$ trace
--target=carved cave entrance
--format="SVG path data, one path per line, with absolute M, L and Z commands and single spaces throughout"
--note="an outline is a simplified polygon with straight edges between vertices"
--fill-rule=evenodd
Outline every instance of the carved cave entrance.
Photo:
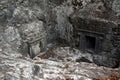
M 102 50 L 102 46 L 103 36 L 96 35 L 92 34 L 86 34 L 82 33 L 82 34 L 78 36 L 80 37 L 79 44 L 80 44 L 79 47 L 81 50 L 86 51 L 93 53 L 100 53 Z
M 85 49 L 86 49 L 92 52 L 93 51 L 95 51 L 96 43 L 96 38 L 94 37 L 89 36 L 85 36 Z

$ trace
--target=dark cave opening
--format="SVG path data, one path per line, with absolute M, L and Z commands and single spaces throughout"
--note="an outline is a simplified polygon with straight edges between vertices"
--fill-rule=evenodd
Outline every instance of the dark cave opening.
M 86 40 L 85 45 L 86 49 L 91 51 L 95 51 L 95 47 L 96 39 L 95 37 L 87 36 L 85 36 L 85 42 Z

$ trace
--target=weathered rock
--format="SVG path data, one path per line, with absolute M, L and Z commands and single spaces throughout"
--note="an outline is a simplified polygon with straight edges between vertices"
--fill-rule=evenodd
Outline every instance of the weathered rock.
M 118 0 L 114 0 L 112 7 L 112 8 L 117 14 L 118 17 L 120 14 L 120 1 Z
M 54 61 L 46 59 L 42 59 L 38 57 L 34 58 L 34 60 L 27 58 L 23 56 L 22 55 L 15 52 L 3 52 L 5 53 L 0 52 L 0 80 L 33 80 L 52 80 L 50 79 L 58 80 L 69 79 L 76 80 L 80 79 L 85 80 L 91 80 L 96 79 L 103 80 L 107 78 L 109 79 L 113 77 L 113 79 L 114 79 L 118 80 L 120 75 L 120 71 L 118 67 L 118 69 L 114 69 L 108 68 L 102 66 L 98 66 L 94 64 L 90 63 L 81 62 L 81 63 L 74 62 L 68 61 L 70 62 L 61 62 L 58 58 L 58 61 Z
M 31 47 L 32 51 L 33 49 L 33 54 L 35 54 L 35 55 L 39 53 L 40 51 L 40 47 L 42 51 L 42 48 L 45 48 L 46 44 L 46 40 L 45 42 L 46 38 L 46 32 L 43 25 L 43 22 L 39 21 L 36 21 L 38 22 L 34 22 L 29 24 L 24 24 L 23 27 L 22 26 L 20 30 L 21 36 L 23 40 L 22 41 L 24 46 L 24 43 L 28 43 L 26 44 L 30 47 L 25 47 L 27 48 Z
M 120 43 L 119 27 L 120 22 L 119 17 L 120 12 L 119 7 L 119 0 L 56 0 L 0 0 L 0 79 L 3 80 L 59 80 L 67 80 L 71 79 L 77 80 L 81 79 L 84 80 L 88 80 L 101 79 L 106 80 L 114 78 L 113 80 L 120 78 L 120 68 L 113 69 L 95 65 L 94 63 L 105 66 L 110 67 L 119 67 L 120 47 L 119 45 Z M 94 50 L 100 54 L 94 53 L 91 54 L 91 50 L 86 51 L 84 52 L 77 50 L 78 49 L 82 50 L 79 47 L 79 42 L 84 42 L 84 34 L 81 38 L 82 41 L 80 41 L 76 34 L 75 28 L 76 26 L 80 28 L 87 28 L 88 32 L 92 35 L 91 29 L 96 34 L 97 30 L 101 32 L 106 34 L 104 42 L 102 45 L 104 51 L 101 53 L 102 50 L 94 46 L 94 42 L 95 40 L 99 41 L 95 44 L 100 44 L 100 38 L 94 39 L 96 38 L 87 37 L 88 43 L 92 41 L 92 49 L 97 48 Z M 46 50 L 47 54 L 43 54 L 41 52 L 45 51 L 47 44 L 53 44 L 47 48 L 54 46 L 53 42 L 61 42 L 65 45 L 77 48 L 77 49 L 73 49 L 66 47 L 57 48 L 52 51 Z M 85 63 L 81 62 L 81 61 L 88 62 L 94 62 L 92 63 Z M 35 58 L 35 60 L 30 59 L 25 57 Z M 40 53 L 41 55 L 34 57 Z M 80 61 L 79 64 L 75 61 Z
M 7 26 L 7 29 L 6 27 L 3 37 L 4 35 L 4 40 L 9 44 L 12 46 L 10 47 L 14 49 L 12 50 L 18 51 L 19 49 L 20 44 L 21 46 L 21 38 L 17 28 L 11 26 Z

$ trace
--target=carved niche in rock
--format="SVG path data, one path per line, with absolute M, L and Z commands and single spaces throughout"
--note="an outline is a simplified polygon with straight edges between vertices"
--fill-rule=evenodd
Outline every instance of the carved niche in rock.
M 33 58 L 38 54 L 43 51 L 44 51 L 46 42 L 46 34 L 45 30 L 43 26 L 43 22 L 39 21 L 40 22 L 35 22 L 28 24 L 23 25 L 22 29 L 21 27 L 21 33 L 20 31 L 21 35 L 23 44 L 22 47 L 22 52 L 23 52 L 25 56 L 29 56 L 29 57 Z

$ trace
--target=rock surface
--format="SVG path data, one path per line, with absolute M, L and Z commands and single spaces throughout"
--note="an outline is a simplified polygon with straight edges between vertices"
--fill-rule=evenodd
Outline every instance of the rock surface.
M 107 68 L 102 66 L 98 66 L 92 63 L 90 63 L 80 62 L 80 63 L 72 61 L 65 61 L 67 60 L 60 61 L 62 60 L 57 58 L 56 61 L 51 59 L 40 58 L 40 56 L 35 57 L 33 60 L 23 56 L 22 55 L 15 52 L 8 52 L 10 53 L 3 51 L 5 52 L 0 52 L 1 56 L 0 57 L 0 80 L 81 80 L 79 79 L 86 80 L 119 80 L 120 78 L 120 71 L 119 67 L 118 69 Z M 68 54 L 64 53 L 65 52 L 69 53 L 69 50 L 66 50 L 69 48 L 64 47 L 66 48 L 62 47 L 65 49 L 60 48 L 62 52 L 59 53 L 63 54 L 67 54 L 66 55 Z M 71 54 L 73 54 L 72 52 Z M 62 57 L 63 59 L 63 56 Z
M 71 48 L 67 47 L 59 47 L 52 50 L 47 50 L 47 47 L 50 48 L 55 44 L 52 43 L 57 42 L 62 42 L 68 45 L 74 45 L 72 37 L 74 33 L 73 30 L 73 25 L 69 19 L 71 18 L 78 17 L 93 19 L 100 21 L 108 21 L 112 22 L 116 24 L 120 24 L 120 1 L 118 0 L 0 0 L 0 80 L 120 80 L 120 69 L 118 68 L 114 69 L 101 66 L 95 64 L 90 62 L 92 62 L 106 64 L 110 66 L 114 65 L 113 59 L 109 60 L 109 64 L 107 63 L 108 59 L 107 59 L 103 57 L 102 58 L 97 55 L 97 54 L 93 56 L 92 54 L 87 53 L 83 54 L 83 52 L 76 49 Z M 119 53 L 116 53 L 115 57 L 116 55 L 119 59 Z M 34 59 L 29 59 L 32 58 Z M 87 62 L 89 63 L 84 63 Z

